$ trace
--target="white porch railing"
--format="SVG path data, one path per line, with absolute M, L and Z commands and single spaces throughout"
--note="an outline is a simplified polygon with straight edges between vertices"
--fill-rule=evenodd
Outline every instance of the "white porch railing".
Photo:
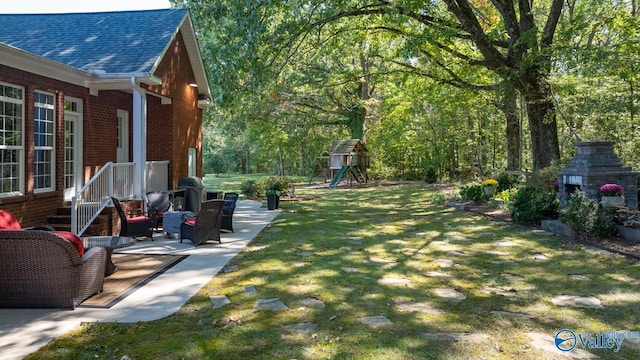
M 95 219 L 106 206 L 110 205 L 112 196 L 120 200 L 135 198 L 134 187 L 134 163 L 116 163 L 108 162 L 80 189 L 72 199 L 71 206 L 71 230 L 74 234 L 81 235 Z M 146 163 L 146 173 L 147 191 L 168 189 L 168 167 L 169 161 L 151 161 Z

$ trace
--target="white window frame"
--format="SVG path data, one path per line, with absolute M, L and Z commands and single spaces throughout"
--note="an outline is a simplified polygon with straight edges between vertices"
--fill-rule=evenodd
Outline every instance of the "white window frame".
M 14 179 L 17 176 L 17 188 L 10 191 L 5 191 L 1 183 L 5 180 L 3 176 L 5 164 L 1 161 L 3 161 L 2 155 L 0 154 L 0 178 L 0 197 L 4 197 L 19 196 L 24 194 L 24 177 L 25 171 L 24 146 L 25 112 L 25 89 L 24 87 L 8 83 L 0 82 L 0 86 L 13 88 L 20 91 L 20 99 L 13 98 L 4 96 L 0 96 L 0 106 L 4 107 L 5 103 L 20 105 L 21 109 L 19 124 L 20 130 L 17 132 L 19 139 L 15 145 L 6 145 L 4 141 L 0 141 L 0 151 L 16 151 L 16 157 L 18 162 L 17 167 L 17 174 L 12 174 Z M 4 116 L 0 115 L 0 132 L 4 132 L 5 121 Z
M 34 166 L 33 170 L 34 182 L 34 193 L 39 193 L 53 191 L 55 190 L 55 181 L 56 159 L 55 155 L 56 139 L 56 95 L 53 93 L 37 90 L 34 93 L 34 97 L 39 94 L 52 97 L 53 104 L 39 103 L 34 100 Z M 50 155 L 49 162 L 44 164 L 48 167 L 48 173 L 43 177 L 48 177 L 49 179 L 50 186 L 38 188 L 38 182 L 36 177 L 41 175 L 37 173 L 36 169 L 38 165 L 36 162 L 36 152 L 42 151 Z M 44 133 L 45 137 L 51 136 L 51 143 L 44 145 L 37 145 L 36 132 L 39 128 L 35 125 L 38 120 L 51 123 L 50 132 L 47 128 Z M 52 118 L 48 119 L 36 119 L 36 109 L 40 108 L 43 108 L 47 110 L 51 110 Z

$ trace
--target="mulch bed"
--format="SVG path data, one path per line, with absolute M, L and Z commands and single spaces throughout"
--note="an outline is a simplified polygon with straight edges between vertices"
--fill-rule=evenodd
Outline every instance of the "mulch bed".
M 582 236 L 572 239 L 566 238 L 573 243 L 587 245 L 608 251 L 625 257 L 631 261 L 636 262 L 640 262 L 640 245 L 633 244 L 624 239 L 615 237 L 609 238 L 597 238 Z M 482 215 L 490 217 L 498 221 L 508 222 L 515 225 L 533 228 L 538 227 L 513 223 L 508 210 L 474 203 L 469 203 L 465 205 L 465 211 L 473 212 Z

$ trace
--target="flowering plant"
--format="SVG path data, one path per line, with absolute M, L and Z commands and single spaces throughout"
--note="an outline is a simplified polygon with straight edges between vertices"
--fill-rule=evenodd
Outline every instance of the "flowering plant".
M 266 180 L 265 189 L 266 187 L 266 193 L 269 194 L 275 194 L 277 195 L 283 192 L 285 187 L 287 186 L 287 182 L 286 178 L 276 177 L 271 177 Z
M 483 186 L 496 186 L 498 185 L 498 181 L 494 179 L 490 178 L 485 180 L 482 183 Z
M 624 188 L 621 186 L 617 184 L 604 184 L 599 188 L 600 193 L 604 196 L 623 196 L 624 194 Z

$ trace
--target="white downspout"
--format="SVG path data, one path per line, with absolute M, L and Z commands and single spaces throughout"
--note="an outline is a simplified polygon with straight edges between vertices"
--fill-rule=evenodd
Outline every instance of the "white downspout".
M 146 137 L 147 109 L 146 90 L 137 85 L 135 77 L 131 77 L 131 88 L 133 91 L 133 149 L 134 175 L 134 194 L 137 199 L 144 199 L 144 195 L 146 191 L 146 179 L 145 175 L 147 155 L 147 141 Z

